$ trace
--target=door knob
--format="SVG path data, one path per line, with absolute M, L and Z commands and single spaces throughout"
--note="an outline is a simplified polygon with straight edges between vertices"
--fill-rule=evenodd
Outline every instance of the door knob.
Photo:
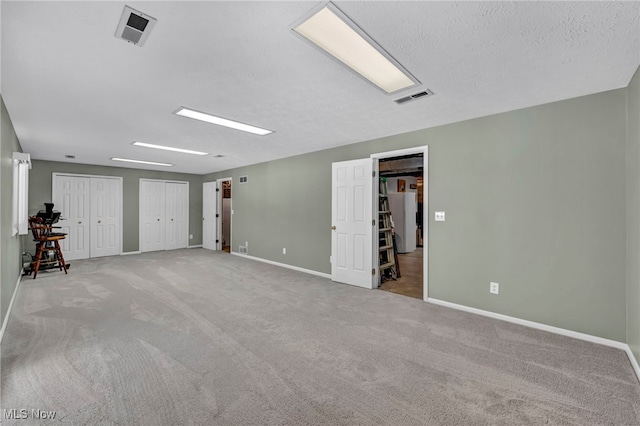
M 172 221 L 174 221 L 173 217 L 171 220 Z
M 332 226 L 331 228 L 332 230 L 336 230 L 336 226 Z
M 160 221 L 159 217 L 157 220 L 158 221 Z
M 98 220 L 98 223 L 101 223 L 101 220 Z
M 78 221 L 78 224 L 82 224 L 82 221 Z

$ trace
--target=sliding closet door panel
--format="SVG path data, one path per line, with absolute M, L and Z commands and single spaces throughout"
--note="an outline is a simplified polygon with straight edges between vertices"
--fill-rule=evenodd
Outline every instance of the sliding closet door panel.
M 176 244 L 175 248 L 188 248 L 188 232 L 189 204 L 188 184 L 184 183 L 176 184 L 176 199 L 175 214 Z
M 61 247 L 66 260 L 84 259 L 90 257 L 90 178 L 73 176 L 53 175 L 53 182 L 52 200 L 55 209 L 61 212 L 61 220 L 55 225 L 61 227 L 60 231 L 67 234 L 66 238 L 61 241 Z
M 184 183 L 166 182 L 166 249 L 171 249 L 186 248 L 188 245 L 188 184 Z
M 121 181 L 116 179 L 100 178 L 91 178 L 91 257 L 107 256 L 120 254 L 121 223 L 120 219 Z
M 165 249 L 165 239 L 166 229 L 165 212 L 166 208 L 165 203 L 165 182 L 161 181 L 144 180 L 140 179 L 140 186 L 139 204 L 140 212 L 140 251 L 145 252 Z
M 178 184 L 169 182 L 167 182 L 165 186 L 166 201 L 165 199 L 166 207 L 166 249 L 173 249 L 178 248 L 177 237 L 177 224 L 176 220 L 177 206 L 177 188 Z

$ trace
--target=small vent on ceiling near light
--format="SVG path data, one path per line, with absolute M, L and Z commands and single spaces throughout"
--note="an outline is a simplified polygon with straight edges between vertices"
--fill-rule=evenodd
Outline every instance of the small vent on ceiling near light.
M 156 22 L 156 19 L 150 16 L 136 10 L 128 6 L 125 6 L 117 28 L 115 36 L 135 45 L 139 46 L 143 46 L 147 39 L 149 34 Z
M 435 93 L 428 89 L 426 90 L 418 93 L 394 100 L 397 104 L 402 104 L 424 97 L 431 96 Z
M 65 158 L 70 159 L 74 159 L 77 158 L 73 155 L 65 155 Z
M 247 183 L 248 181 L 248 177 L 246 176 L 242 176 L 239 178 L 239 182 L 242 184 L 243 183 Z
M 223 158 L 224 156 L 225 155 L 218 154 L 213 156 L 215 158 Z

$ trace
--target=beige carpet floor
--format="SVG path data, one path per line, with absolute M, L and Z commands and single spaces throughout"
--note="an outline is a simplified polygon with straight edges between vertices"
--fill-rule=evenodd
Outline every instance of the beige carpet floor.
M 640 423 L 640 386 L 625 355 L 622 351 L 437 306 L 387 292 L 365 290 L 227 254 L 197 249 L 75 261 L 67 276 L 58 272 L 45 272 L 35 280 L 25 277 L 21 284 L 1 347 L 1 408 L 29 411 L 27 420 L 4 419 L 2 424 L 139 425 L 576 425 L 636 425 Z M 39 421 L 32 418 L 31 410 L 56 410 L 55 420 Z

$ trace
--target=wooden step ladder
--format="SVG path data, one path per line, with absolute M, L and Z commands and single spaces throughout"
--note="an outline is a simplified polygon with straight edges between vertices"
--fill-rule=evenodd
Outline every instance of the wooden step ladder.
M 397 279 L 397 266 L 395 249 L 395 245 L 393 240 L 391 214 L 387 192 L 387 182 L 386 178 L 380 178 L 379 191 L 379 270 L 380 282 L 386 279 Z

